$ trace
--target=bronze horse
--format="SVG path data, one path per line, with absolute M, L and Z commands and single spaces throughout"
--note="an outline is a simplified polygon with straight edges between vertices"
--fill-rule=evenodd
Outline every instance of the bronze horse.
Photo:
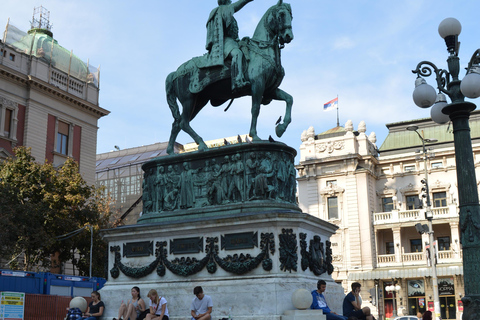
M 274 100 L 286 101 L 286 112 L 282 123 L 276 125 L 276 136 L 281 137 L 291 121 L 292 96 L 278 88 L 284 76 L 284 71 L 280 59 L 280 50 L 285 44 L 293 40 L 291 6 L 280 0 L 277 4 L 269 8 L 259 22 L 252 38 L 244 38 L 241 42 L 242 50 L 247 56 L 244 71 L 250 85 L 238 91 L 233 92 L 231 88 L 230 72 L 227 66 L 211 70 L 203 71 L 203 79 L 209 82 L 198 90 L 192 87 L 199 83 L 199 75 L 202 76 L 202 70 L 198 67 L 201 57 L 191 59 L 178 68 L 175 72 L 170 73 L 166 80 L 166 89 L 167 101 L 171 110 L 174 120 L 167 150 L 168 154 L 174 154 L 174 144 L 179 131 L 183 130 L 191 136 L 198 145 L 198 150 L 202 151 L 208 148 L 202 138 L 191 128 L 190 123 L 201 109 L 209 102 L 214 106 L 218 106 L 229 100 L 248 95 L 252 96 L 252 120 L 249 134 L 254 141 L 261 140 L 257 134 L 257 119 L 259 115 L 261 103 L 265 105 Z M 183 106 L 183 112 L 180 113 L 177 98 Z

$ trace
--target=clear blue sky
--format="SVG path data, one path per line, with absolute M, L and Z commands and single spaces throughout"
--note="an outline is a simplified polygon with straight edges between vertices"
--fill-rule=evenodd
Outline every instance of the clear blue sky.
M 280 141 L 284 142 L 298 150 L 302 131 L 313 125 L 317 134 L 336 126 L 336 111 L 322 112 L 323 104 L 339 95 L 340 125 L 351 119 L 356 130 L 361 120 L 366 121 L 367 133 L 376 132 L 378 148 L 387 135 L 386 123 L 429 117 L 430 111 L 417 108 L 412 101 L 415 76 L 411 71 L 421 60 L 429 60 L 446 69 L 447 50 L 437 31 L 438 25 L 445 17 L 456 17 L 462 24 L 460 57 L 463 77 L 464 69 L 474 51 L 480 47 L 480 21 L 478 17 L 478 0 L 449 1 L 445 0 L 403 0 L 399 1 L 349 0 L 330 1 L 312 0 L 291 0 L 293 15 L 293 30 L 295 38 L 282 52 L 282 60 L 286 75 L 280 88 L 294 96 L 293 121 Z M 217 0 L 151 0 L 147 1 L 99 0 L 95 1 L 45 0 L 3 0 L 0 13 L 0 24 L 5 26 L 9 17 L 11 23 L 25 31 L 29 29 L 34 7 L 42 5 L 49 10 L 54 36 L 59 43 L 93 65 L 101 65 L 100 94 L 100 106 L 112 112 L 99 121 L 97 153 L 109 152 L 116 144 L 122 149 L 169 140 L 172 118 L 165 98 L 164 85 L 166 76 L 189 58 L 205 54 L 205 24 L 210 11 L 217 5 Z M 216 108 L 207 106 L 191 124 L 205 140 L 248 133 L 250 125 L 250 97 L 236 100 L 228 112 L 223 112 L 224 107 Z M 240 29 L 240 37 L 251 36 L 257 23 L 268 7 L 277 2 L 273 0 L 254 0 L 236 14 Z M 259 136 L 264 139 L 274 135 L 274 124 L 278 117 L 284 114 L 284 103 L 273 102 L 261 110 L 259 121 Z M 177 141 L 181 143 L 192 142 L 191 138 L 182 132 Z M 433 86 L 434 81 L 430 78 L 426 80 Z

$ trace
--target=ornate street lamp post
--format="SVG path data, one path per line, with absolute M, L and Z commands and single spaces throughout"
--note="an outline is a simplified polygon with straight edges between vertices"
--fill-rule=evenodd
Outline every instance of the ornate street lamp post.
M 396 297 L 395 293 L 400 291 L 401 289 L 401 288 L 397 283 L 396 285 L 396 281 L 392 281 L 393 284 L 385 287 L 385 290 L 388 292 L 392 292 L 393 296 L 392 303 L 393 301 L 393 309 L 392 316 L 393 318 L 397 317 L 396 298 Z
M 428 222 L 429 248 L 429 255 L 431 264 L 432 272 L 432 286 L 434 301 L 434 309 L 436 318 L 440 316 L 441 312 L 439 295 L 438 288 L 438 284 L 436 264 L 436 252 L 437 250 L 434 245 L 434 237 L 433 224 L 432 222 L 433 218 L 433 214 L 431 208 L 431 203 L 429 187 L 428 180 L 427 159 L 429 158 L 426 147 L 426 143 L 433 143 L 439 141 L 436 139 L 429 139 L 425 138 L 417 131 L 419 127 L 415 126 L 410 126 L 405 129 L 410 131 L 414 131 L 422 141 L 423 152 L 424 170 L 424 180 L 421 181 L 425 189 L 426 205 L 425 216 Z
M 416 87 L 413 93 L 414 102 L 421 108 L 427 108 L 435 104 L 431 110 L 432 119 L 438 123 L 445 123 L 451 119 L 453 126 L 460 218 L 461 240 L 463 251 L 463 262 L 465 295 L 462 299 L 464 306 L 463 320 L 469 320 L 480 319 L 480 274 L 479 270 L 480 262 L 480 210 L 469 124 L 469 115 L 476 107 L 474 103 L 464 101 L 465 97 L 476 98 L 480 96 L 480 49 L 476 50 L 472 56 L 468 66 L 466 75 L 463 80 L 459 80 L 458 76 L 460 69 L 460 64 L 458 56 L 459 48 L 458 36 L 461 31 L 461 26 L 458 20 L 449 17 L 441 22 L 438 29 L 440 34 L 445 40 L 449 54 L 447 61 L 448 70 L 439 69 L 432 63 L 428 61 L 421 61 L 413 72 L 417 74 Z M 429 86 L 422 77 L 429 77 L 434 71 L 439 95 L 433 87 Z M 451 99 L 451 103 L 447 104 L 445 94 Z

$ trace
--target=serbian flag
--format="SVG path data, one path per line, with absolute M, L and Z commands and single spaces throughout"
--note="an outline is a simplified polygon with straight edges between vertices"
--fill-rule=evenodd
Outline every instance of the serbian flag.
M 338 97 L 334 99 L 326 103 L 325 103 L 323 107 L 324 111 L 327 111 L 335 108 L 338 107 Z

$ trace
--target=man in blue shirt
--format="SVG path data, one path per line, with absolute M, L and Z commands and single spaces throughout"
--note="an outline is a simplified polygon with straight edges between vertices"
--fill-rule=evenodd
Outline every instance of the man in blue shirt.
M 322 309 L 324 314 L 326 315 L 326 319 L 329 320 L 345 320 L 348 318 L 347 317 L 339 315 L 332 311 L 331 311 L 326 302 L 323 292 L 325 292 L 326 288 L 326 282 L 323 280 L 319 280 L 317 283 L 317 290 L 314 290 L 311 292 L 313 300 L 310 309 Z
M 343 315 L 347 317 L 354 316 L 360 319 L 370 320 L 374 320 L 373 316 L 371 315 L 370 308 L 367 307 L 361 308 L 361 299 L 359 295 L 361 290 L 361 284 L 357 282 L 353 282 L 351 286 L 353 290 L 347 294 L 344 299 L 343 304 Z

